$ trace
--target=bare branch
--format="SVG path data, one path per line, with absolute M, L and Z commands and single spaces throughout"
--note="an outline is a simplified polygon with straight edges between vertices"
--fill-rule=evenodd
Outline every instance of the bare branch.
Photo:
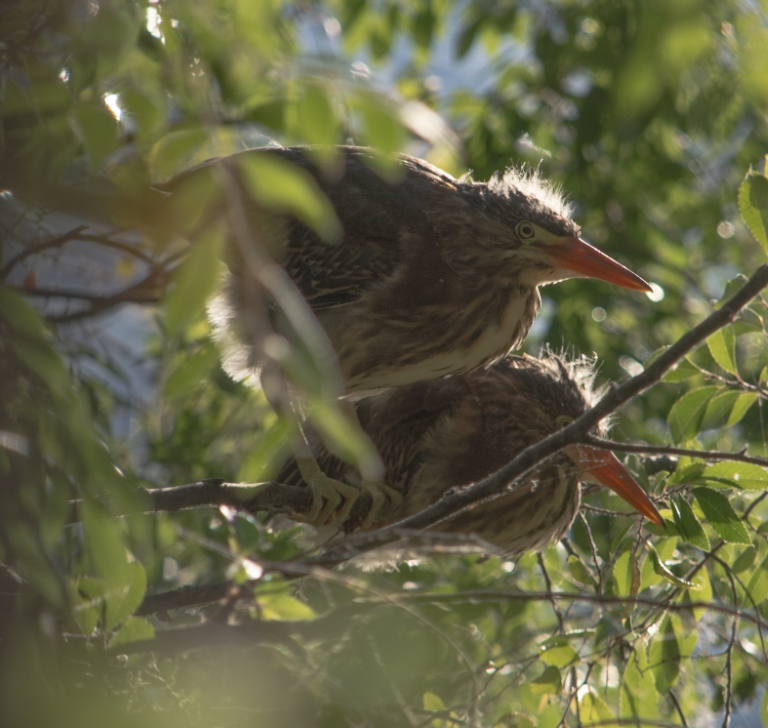
M 768 467 L 768 458 L 747 455 L 743 452 L 704 451 L 668 446 L 657 446 L 637 444 L 627 444 L 587 437 L 583 438 L 585 443 L 600 448 L 615 451 L 648 454 L 670 455 L 683 456 L 707 460 L 714 460 L 719 461 L 724 460 L 741 462 Z

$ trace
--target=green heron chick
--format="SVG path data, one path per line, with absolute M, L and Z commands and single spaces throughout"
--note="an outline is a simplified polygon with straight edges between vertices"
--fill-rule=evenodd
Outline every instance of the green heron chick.
M 344 531 L 369 530 L 399 521 L 437 502 L 450 488 L 466 486 L 492 474 L 527 448 L 575 420 L 595 403 L 600 393 L 593 390 L 594 362 L 584 359 L 569 362 L 550 354 L 543 359 L 509 356 L 484 369 L 389 390 L 356 402 L 358 419 L 381 453 L 385 468 L 385 481 L 400 497 L 390 504 L 377 503 L 361 518 L 358 506 L 340 526 Z M 612 452 L 585 445 L 570 445 L 539 465 L 510 493 L 468 508 L 434 526 L 436 531 L 451 534 L 473 534 L 511 555 L 541 549 L 567 531 L 581 505 L 580 482 L 590 482 L 609 487 L 653 523 L 664 524 L 657 508 Z M 338 480 L 360 487 L 358 470 L 329 453 L 318 440 L 314 454 L 322 470 Z M 293 462 L 288 462 L 276 479 L 286 484 L 301 485 L 300 473 Z M 606 429 L 602 424 L 591 434 L 604 437 Z
M 311 175 L 332 204 L 341 226 L 341 238 L 330 243 L 295 218 L 284 217 L 282 227 L 269 223 L 270 250 L 312 308 L 337 352 L 346 394 L 367 392 L 468 371 L 494 361 L 522 344 L 540 308 L 539 286 L 579 277 L 593 277 L 636 291 L 651 291 L 647 283 L 624 266 L 583 241 L 561 191 L 536 173 L 513 169 L 486 182 L 459 180 L 422 160 L 405 155 L 396 155 L 397 169 L 390 180 L 375 172 L 375 155 L 369 148 L 338 147 L 341 164 L 319 167 L 307 147 L 255 149 L 209 161 L 176 177 L 163 188 L 175 192 L 201 172 L 221 163 L 240 180 L 239 165 L 255 155 L 269 156 L 297 166 Z M 252 339 L 243 325 L 248 290 L 254 284 L 242 253 L 232 244 L 228 260 L 230 271 L 222 296 L 211 309 L 212 321 L 230 343 L 224 366 L 239 379 L 258 371 L 264 357 L 261 341 Z M 254 240 L 263 240 L 268 213 L 252 198 L 245 210 Z
M 422 160 L 397 154 L 395 174 L 386 179 L 375 171 L 376 156 L 370 148 L 336 147 L 338 163 L 319 167 L 310 147 L 254 149 L 207 162 L 174 178 L 163 189 L 177 194 L 220 165 L 241 190 L 248 190 L 242 167 L 252 160 L 290 163 L 308 174 L 331 202 L 340 223 L 340 238 L 330 243 L 293 216 L 276 215 L 246 193 L 242 217 L 230 215 L 229 273 L 221 293 L 210 306 L 210 317 L 222 346 L 224 367 L 234 378 L 261 382 L 270 401 L 276 404 L 271 383 L 276 381 L 274 357 L 264 342 L 276 343 L 271 330 L 297 341 L 288 317 L 264 289 L 261 270 L 249 260 L 248 244 L 235 229 L 246 227 L 246 238 L 261 244 L 290 277 L 322 325 L 337 356 L 345 394 L 354 396 L 473 370 L 497 360 L 523 342 L 540 308 L 539 286 L 577 277 L 594 277 L 637 291 L 651 291 L 647 283 L 622 265 L 582 240 L 561 192 L 536 173 L 513 169 L 486 182 L 459 180 Z M 316 483 L 328 503 L 334 488 L 349 506 L 356 495 L 335 481 L 326 482 L 310 458 L 300 458 L 306 476 Z M 223 193 L 202 219 L 206 220 L 228 209 L 227 196 Z M 252 326 L 258 306 L 269 309 L 269 325 Z

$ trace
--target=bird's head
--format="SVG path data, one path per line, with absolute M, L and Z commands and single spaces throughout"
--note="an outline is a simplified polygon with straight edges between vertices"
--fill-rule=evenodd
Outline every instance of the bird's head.
M 540 360 L 527 357 L 509 357 L 504 361 L 513 369 L 526 398 L 530 400 L 528 424 L 537 430 L 537 439 L 541 439 L 570 424 L 595 404 L 603 394 L 602 390 L 594 387 L 596 373 L 595 360 L 583 357 L 571 360 L 550 353 Z M 651 500 L 618 459 L 611 451 L 581 444 L 568 446 L 564 451 L 578 472 L 578 480 L 608 487 L 655 524 L 663 526 L 663 519 Z M 602 421 L 591 434 L 598 437 L 605 437 L 608 426 Z
M 580 277 L 597 278 L 629 289 L 647 292 L 652 290 L 648 283 L 620 263 L 580 238 L 580 228 L 571 218 L 572 210 L 560 188 L 547 181 L 536 171 L 511 168 L 502 176 L 494 176 L 487 184 L 485 202 L 494 215 L 502 219 L 512 235 L 505 248 L 506 254 L 522 272 L 523 282 L 533 287 Z

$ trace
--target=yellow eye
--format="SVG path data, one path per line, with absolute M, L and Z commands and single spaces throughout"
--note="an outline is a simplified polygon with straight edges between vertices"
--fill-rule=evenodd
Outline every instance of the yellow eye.
M 561 429 L 567 426 L 573 422 L 574 418 L 567 415 L 559 415 L 555 421 L 556 426 Z
M 536 235 L 536 230 L 533 224 L 527 221 L 522 221 L 517 224 L 515 228 L 515 232 L 518 238 L 523 241 L 532 240 Z

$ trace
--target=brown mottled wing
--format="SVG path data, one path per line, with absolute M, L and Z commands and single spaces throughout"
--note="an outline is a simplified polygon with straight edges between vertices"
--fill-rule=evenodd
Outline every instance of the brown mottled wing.
M 340 146 L 341 164 L 326 171 L 318 168 L 307 155 L 307 148 L 294 147 L 247 151 L 240 154 L 273 154 L 299 166 L 311 174 L 333 205 L 344 233 L 337 243 L 324 242 L 312 229 L 295 220 L 291 221 L 283 266 L 313 309 L 319 310 L 354 302 L 376 283 L 393 275 L 404 259 L 402 233 L 407 232 L 412 236 L 425 236 L 434 234 L 427 217 L 427 211 L 435 195 L 453 190 L 456 182 L 452 177 L 422 161 L 401 155 L 394 180 L 386 180 L 372 169 L 373 157 L 369 149 Z
M 397 489 L 404 489 L 421 464 L 424 454 L 424 438 L 434 428 L 441 418 L 450 416 L 459 406 L 464 398 L 473 394 L 463 377 L 448 377 L 444 379 L 422 382 L 386 391 L 376 396 L 360 400 L 356 405 L 357 414 L 363 429 L 371 438 L 379 451 L 385 466 L 387 484 Z M 315 433 L 310 433 L 316 459 L 322 471 L 331 478 L 343 480 L 345 473 L 351 466 L 329 452 L 321 443 Z M 276 476 L 275 481 L 291 485 L 304 485 L 295 460 L 290 459 Z
M 429 456 L 427 438 L 443 418 L 451 417 L 465 398 L 472 396 L 464 377 L 457 376 L 418 383 L 393 389 L 358 403 L 357 410 L 361 425 L 376 445 L 385 464 L 387 484 L 404 492 L 425 458 Z

